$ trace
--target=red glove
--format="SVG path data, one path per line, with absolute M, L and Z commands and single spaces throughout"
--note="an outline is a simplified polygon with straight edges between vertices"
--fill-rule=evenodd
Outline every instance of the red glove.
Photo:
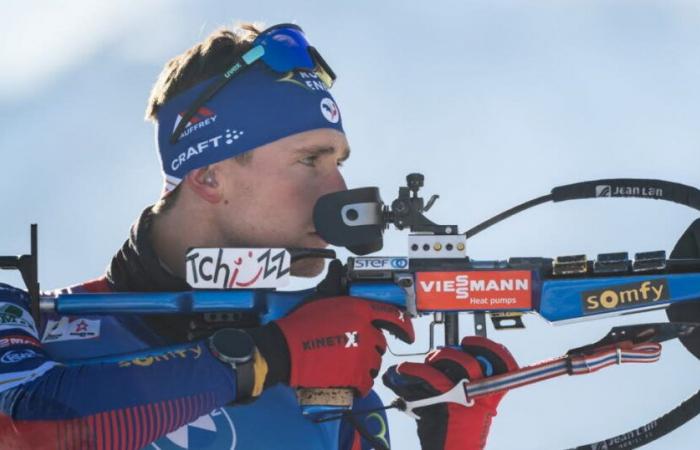
M 470 336 L 464 338 L 461 343 L 461 348 L 444 348 L 430 353 L 424 363 L 402 363 L 389 369 L 383 378 L 384 384 L 407 401 L 412 401 L 441 394 L 451 389 L 461 379 L 477 380 L 483 378 L 485 374 L 489 376 L 503 373 L 517 369 L 518 365 L 508 350 L 504 346 L 482 337 Z M 496 414 L 496 409 L 505 392 L 501 392 L 475 399 L 474 406 L 467 407 L 454 403 L 443 403 L 415 409 L 421 419 L 417 421 L 422 450 L 467 450 L 484 449 L 492 419 Z
M 414 342 L 414 331 L 409 317 L 393 306 L 352 297 L 336 297 L 307 302 L 286 317 L 275 321 L 285 338 L 289 351 L 290 370 L 289 375 L 289 385 L 295 387 L 325 388 L 330 387 L 351 387 L 357 389 L 363 397 L 369 392 L 378 373 L 387 344 L 381 329 L 385 329 L 407 343 Z

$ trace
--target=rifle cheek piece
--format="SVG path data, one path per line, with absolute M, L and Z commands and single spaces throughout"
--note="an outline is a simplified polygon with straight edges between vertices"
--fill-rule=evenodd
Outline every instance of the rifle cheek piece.
M 358 255 L 364 255 L 381 250 L 383 246 L 383 232 L 386 226 L 383 215 L 383 204 L 377 187 L 368 187 L 327 194 L 319 198 L 314 208 L 313 218 L 317 233 L 327 242 L 333 245 L 343 247 Z

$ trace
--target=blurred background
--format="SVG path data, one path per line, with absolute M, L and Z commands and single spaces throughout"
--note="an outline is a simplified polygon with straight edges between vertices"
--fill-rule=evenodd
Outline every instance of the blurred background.
M 441 194 L 429 217 L 437 223 L 458 223 L 463 230 L 519 202 L 548 193 L 553 186 L 606 177 L 659 178 L 700 187 L 700 4 L 691 0 L 566 1 L 449 1 L 257 2 L 187 1 L 54 2 L 5 0 L 0 20 L 0 153 L 2 157 L 0 254 L 17 254 L 29 251 L 29 223 L 39 223 L 41 287 L 60 287 L 100 275 L 142 208 L 156 200 L 162 187 L 152 125 L 142 120 L 149 91 L 166 60 L 190 47 L 219 26 L 231 26 L 236 20 L 298 23 L 340 77 L 332 91 L 340 107 L 353 154 L 343 170 L 350 187 L 379 186 L 385 201 L 393 199 L 408 172 L 421 171 L 426 177 L 424 195 Z M 676 342 L 666 343 L 660 363 L 615 367 L 584 377 L 567 377 L 513 391 L 502 402 L 490 434 L 487 449 L 545 449 L 570 447 L 616 435 L 654 419 L 698 390 L 700 364 Z M 469 256 L 480 259 L 624 251 L 669 250 L 698 213 L 677 205 L 646 200 L 603 199 L 542 206 L 496 226 L 469 241 Z M 493 331 L 488 336 L 507 345 L 523 366 L 600 339 L 613 325 L 667 320 L 661 311 L 641 315 L 554 327 L 535 315 L 525 317 L 526 331 Z M 700 433 L 699 418 L 646 448 L 653 449 L 695 449 Z M 419 449 L 413 420 L 391 411 L 390 426 L 394 449 Z M 406 234 L 394 231 L 386 235 L 383 255 L 406 254 Z M 418 348 L 427 344 L 427 320 L 418 320 Z M 19 277 L 5 271 L 0 281 L 21 285 Z M 296 280 L 292 288 L 311 287 L 315 280 Z M 462 318 L 463 332 L 472 331 L 471 317 Z M 379 386 L 380 396 L 389 403 L 392 393 Z M 385 357 L 385 368 L 398 360 Z

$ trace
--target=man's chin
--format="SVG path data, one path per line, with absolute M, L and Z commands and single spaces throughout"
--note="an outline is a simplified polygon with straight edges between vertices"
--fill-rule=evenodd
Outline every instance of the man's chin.
M 305 258 L 291 264 L 291 274 L 292 276 L 309 278 L 317 276 L 321 274 L 325 267 L 325 260 L 322 258 Z

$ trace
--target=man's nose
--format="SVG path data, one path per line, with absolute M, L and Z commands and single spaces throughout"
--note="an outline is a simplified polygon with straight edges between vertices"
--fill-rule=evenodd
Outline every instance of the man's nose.
M 347 186 L 343 177 L 339 169 L 335 168 L 328 176 L 323 189 L 323 194 L 338 192 L 347 190 Z

